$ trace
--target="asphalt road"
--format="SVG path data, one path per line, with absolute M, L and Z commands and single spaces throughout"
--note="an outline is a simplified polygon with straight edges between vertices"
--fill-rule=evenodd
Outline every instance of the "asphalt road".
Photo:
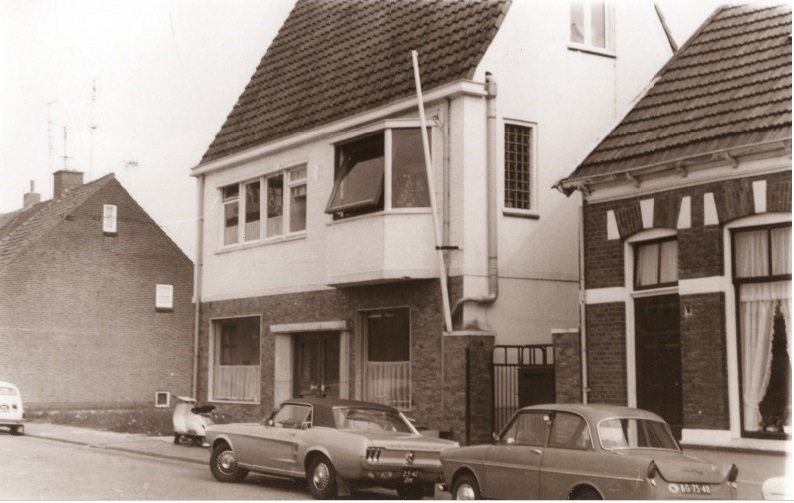
M 291 480 L 249 475 L 242 483 L 228 484 L 217 482 L 210 473 L 208 467 L 181 461 L 165 460 L 57 442 L 26 436 L 12 436 L 2 431 L 0 440 L 0 500 L 290 500 L 311 499 L 307 490 Z M 396 494 L 355 493 L 354 499 L 396 499 Z

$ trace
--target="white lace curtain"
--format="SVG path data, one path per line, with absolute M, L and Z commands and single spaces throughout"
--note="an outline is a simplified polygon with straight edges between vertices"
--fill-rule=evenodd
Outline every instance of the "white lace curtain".
M 670 283 L 677 281 L 678 277 L 678 252 L 677 241 L 672 240 L 659 243 L 655 243 L 644 245 L 640 245 L 637 250 L 636 260 L 637 286 L 643 286 Z
M 260 368 L 258 365 L 216 365 L 214 368 L 213 379 L 213 398 L 217 400 L 251 401 L 254 402 L 258 400 L 259 396 Z
M 410 394 L 411 390 L 411 364 L 409 360 L 404 362 L 366 362 L 366 400 L 387 405 L 402 410 L 410 409 L 411 398 Z

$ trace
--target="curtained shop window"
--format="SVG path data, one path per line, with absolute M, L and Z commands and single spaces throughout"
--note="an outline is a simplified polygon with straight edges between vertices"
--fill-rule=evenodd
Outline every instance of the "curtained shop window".
M 391 406 L 400 410 L 410 410 L 411 404 L 410 322 L 410 310 L 405 308 L 372 311 L 365 313 L 364 334 L 366 360 L 365 365 L 365 400 Z
M 214 349 L 212 371 L 212 401 L 229 401 L 258 403 L 260 391 L 260 317 L 245 317 L 219 320 L 213 322 L 213 329 Z
M 791 416 L 791 272 L 791 228 L 789 223 L 784 226 L 767 226 L 762 228 L 742 229 L 733 232 L 734 264 L 734 283 L 736 287 L 739 319 L 739 345 L 742 397 L 742 430 L 752 436 L 760 435 L 776 437 L 790 434 Z

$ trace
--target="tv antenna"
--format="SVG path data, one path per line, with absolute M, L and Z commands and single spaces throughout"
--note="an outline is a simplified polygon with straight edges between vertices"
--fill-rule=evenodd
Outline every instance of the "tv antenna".
M 94 135 L 94 134 L 97 127 L 94 121 L 94 113 L 96 97 L 96 79 L 94 79 L 92 84 L 91 113 L 91 122 L 89 126 L 90 132 L 90 153 L 88 175 L 88 180 L 91 181 L 91 176 L 93 164 Z
M 53 147 L 52 127 L 51 110 L 51 106 L 58 101 L 57 99 L 47 102 L 48 126 L 47 125 L 48 136 L 48 159 L 49 169 L 51 173 L 53 170 L 53 165 L 52 161 L 54 148 Z
M 67 155 L 67 129 L 65 126 L 63 129 L 63 136 L 64 140 L 63 145 L 63 155 L 61 156 L 63 159 L 63 168 L 64 170 L 68 170 L 67 164 L 67 160 L 71 158 L 72 157 Z

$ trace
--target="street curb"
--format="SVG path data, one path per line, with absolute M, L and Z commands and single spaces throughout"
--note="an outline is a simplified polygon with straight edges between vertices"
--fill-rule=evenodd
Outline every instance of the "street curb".
M 207 462 L 194 459 L 177 456 L 172 456 L 164 454 L 141 451 L 119 447 L 96 445 L 88 443 L 66 439 L 26 433 L 24 436 L 46 440 L 54 441 L 74 445 L 86 447 L 99 450 L 108 450 L 156 458 L 190 463 L 204 466 Z

